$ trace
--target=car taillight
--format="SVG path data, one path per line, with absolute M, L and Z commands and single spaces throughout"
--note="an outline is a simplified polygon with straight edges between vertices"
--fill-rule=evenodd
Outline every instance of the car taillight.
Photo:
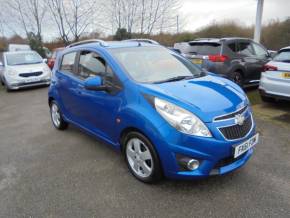
M 276 71 L 279 69 L 275 66 L 274 66 L 266 64 L 266 65 L 263 66 L 263 72 L 270 71 Z
M 54 62 L 56 62 L 52 59 L 49 59 L 47 64 L 50 69 L 52 69 L 54 66 Z
M 208 57 L 210 61 L 215 62 L 224 62 L 229 59 L 228 56 L 224 55 L 209 55 Z

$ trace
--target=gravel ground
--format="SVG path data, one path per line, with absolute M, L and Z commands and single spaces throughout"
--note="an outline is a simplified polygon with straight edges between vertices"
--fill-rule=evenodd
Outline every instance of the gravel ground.
M 165 180 L 156 185 L 147 185 L 139 182 L 130 175 L 122 158 L 119 153 L 95 139 L 72 127 L 63 132 L 58 131 L 53 128 L 50 121 L 47 103 L 47 88 L 42 88 L 8 93 L 0 91 L 0 217 L 128 217 L 290 217 L 290 107 L 287 103 L 265 104 L 258 104 L 254 106 L 257 124 L 261 135 L 261 142 L 256 148 L 253 156 L 246 166 L 235 172 L 222 177 L 215 177 L 198 181 L 173 181 Z

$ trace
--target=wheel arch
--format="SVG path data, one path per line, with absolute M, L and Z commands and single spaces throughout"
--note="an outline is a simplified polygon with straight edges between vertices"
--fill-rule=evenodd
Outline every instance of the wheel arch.
M 158 149 L 151 139 L 141 129 L 135 127 L 129 126 L 122 130 L 119 138 L 120 144 L 120 150 L 124 155 L 125 153 L 125 147 L 123 142 L 126 140 L 126 135 L 131 132 L 136 132 L 143 135 L 151 144 L 152 145 L 158 160 L 159 160 L 161 173 L 161 176 L 164 176 L 164 166 L 161 158 L 159 154 Z
M 123 144 L 126 138 L 126 135 L 131 132 L 137 132 L 145 136 L 151 143 L 155 148 L 154 144 L 147 135 L 148 134 L 146 134 L 140 129 L 136 127 L 131 126 L 127 126 L 129 127 L 124 128 L 121 132 L 119 136 L 120 149 L 123 153 L 124 146 L 123 148 Z
M 242 76 L 245 77 L 245 71 L 241 68 L 243 67 L 237 67 L 233 69 L 232 72 L 237 72 L 241 73 Z
M 54 98 L 50 96 L 48 99 L 48 105 L 50 106 L 52 101 L 56 100 Z

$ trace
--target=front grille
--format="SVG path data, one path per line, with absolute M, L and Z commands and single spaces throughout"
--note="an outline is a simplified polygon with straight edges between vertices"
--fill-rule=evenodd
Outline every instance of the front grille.
M 239 114 L 243 114 L 247 109 L 248 107 L 246 106 L 241 109 L 235 112 L 225 115 L 218 117 L 215 118 L 214 121 L 219 121 L 233 118 L 237 115 Z
M 18 75 L 21 77 L 27 77 L 38 76 L 42 75 L 42 72 L 34 72 L 30 73 L 22 73 Z
M 250 115 L 241 126 L 237 124 L 232 126 L 219 128 L 219 129 L 226 139 L 231 140 L 242 138 L 246 136 L 248 134 L 252 127 L 252 119 Z

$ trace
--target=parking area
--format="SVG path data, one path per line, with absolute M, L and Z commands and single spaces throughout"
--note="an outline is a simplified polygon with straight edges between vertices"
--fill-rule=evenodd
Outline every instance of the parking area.
M 213 177 L 208 179 L 196 181 L 173 181 L 165 180 L 155 185 L 146 185 L 134 179 L 128 171 L 121 155 L 99 141 L 72 127 L 62 132 L 56 130 L 51 126 L 47 102 L 47 88 L 33 89 L 7 93 L 1 87 L 0 95 L 0 217 L 275 217 L 290 217 L 290 103 L 265 104 L 260 101 L 256 90 L 249 90 L 248 93 L 254 105 L 253 107 L 258 128 L 261 135 L 260 141 L 251 160 L 242 169 L 222 177 Z

